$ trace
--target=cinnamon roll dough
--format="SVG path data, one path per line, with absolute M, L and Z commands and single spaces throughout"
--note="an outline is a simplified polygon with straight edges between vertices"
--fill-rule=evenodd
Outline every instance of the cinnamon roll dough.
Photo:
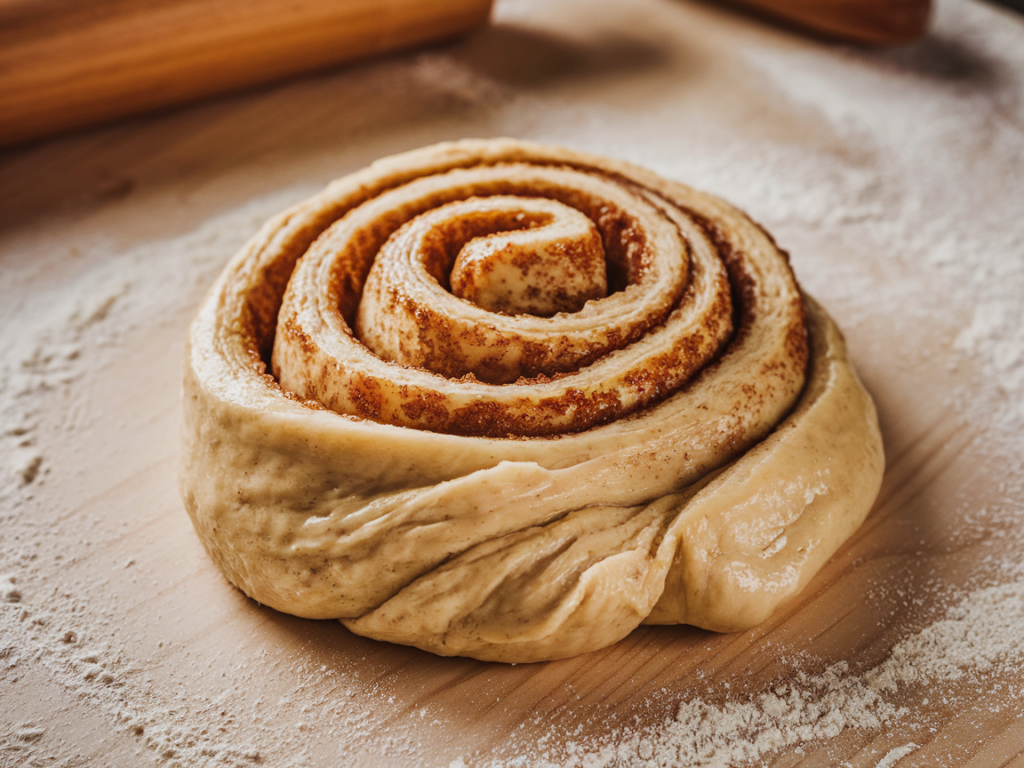
M 565 657 L 613 644 L 641 623 L 686 623 L 724 632 L 753 627 L 799 591 L 868 514 L 885 464 L 875 410 L 849 363 L 841 334 L 821 307 L 801 292 L 785 256 L 764 231 L 728 203 L 627 164 L 526 142 L 493 140 L 443 144 L 379 161 L 268 222 L 218 278 L 190 330 L 184 364 L 182 495 L 197 532 L 224 574 L 250 597 L 275 609 L 310 618 L 339 618 L 352 632 L 445 654 L 516 663 Z

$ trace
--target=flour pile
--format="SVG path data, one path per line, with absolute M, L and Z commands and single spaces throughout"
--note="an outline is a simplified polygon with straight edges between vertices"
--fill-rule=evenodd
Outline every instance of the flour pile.
M 557 759 L 541 758 L 530 764 L 539 768 L 615 768 L 622 766 L 669 768 L 676 766 L 719 768 L 754 763 L 775 751 L 837 736 L 849 729 L 880 729 L 912 714 L 907 707 L 897 704 L 894 694 L 911 686 L 924 687 L 997 670 L 1012 675 L 1024 662 L 1024 578 L 969 593 L 940 620 L 898 643 L 884 662 L 857 675 L 843 662 L 813 676 L 799 671 L 770 690 L 748 699 L 716 705 L 695 698 L 682 703 L 676 716 L 657 728 L 619 735 L 603 746 L 571 745 Z M 894 749 L 875 766 L 883 768 L 917 748 L 916 744 Z M 1024 681 L 1018 679 L 1009 695 L 1018 700 L 1024 697 Z M 514 765 L 512 761 L 492 764 L 495 768 Z

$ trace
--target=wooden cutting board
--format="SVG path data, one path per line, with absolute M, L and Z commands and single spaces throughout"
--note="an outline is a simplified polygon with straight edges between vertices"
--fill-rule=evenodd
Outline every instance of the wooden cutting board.
M 938 266 L 913 270 L 899 251 L 872 246 L 879 196 L 919 184 L 901 171 L 919 161 L 883 127 L 843 132 L 823 117 L 833 103 L 810 86 L 827 75 L 851 92 L 851 121 L 863 100 L 908 100 L 907 121 L 916 97 L 941 101 L 943 81 L 928 78 L 930 55 L 960 28 L 951 24 L 923 49 L 893 58 L 833 50 L 703 5 L 645 0 L 639 10 L 611 2 L 499 6 L 497 25 L 443 51 L 390 58 L 359 68 L 0 155 L 0 305 L 4 478 L 0 500 L 0 577 L 0 656 L 0 765 L 221 766 L 533 766 L 595 757 L 601 744 L 626 744 L 622 765 L 643 765 L 650 749 L 626 742 L 629 729 L 648 728 L 656 742 L 682 702 L 739 708 L 842 663 L 851 686 L 883 662 L 897 644 L 936 624 L 963 593 L 1006 579 L 1002 564 L 1019 558 L 1023 492 L 1018 457 L 998 446 L 994 411 L 971 420 L 955 407 L 955 393 L 996 391 L 971 363 L 951 369 L 956 328 L 994 283 L 965 280 L 954 291 L 937 279 Z M 353 636 L 336 623 L 299 620 L 258 606 L 227 585 L 193 533 L 176 488 L 181 341 L 193 311 L 221 266 L 266 217 L 380 156 L 447 138 L 502 132 L 629 158 L 722 193 L 749 208 L 791 250 L 797 273 L 844 325 L 859 372 L 879 405 L 889 465 L 882 493 L 869 520 L 796 601 L 751 632 L 723 636 L 688 628 L 642 628 L 601 653 L 551 663 L 511 666 L 442 658 Z M 1002 663 L 949 681 L 902 686 L 886 700 L 905 711 L 886 726 L 860 726 L 759 754 L 761 763 L 782 766 L 1024 766 L 1020 665 Z M 1024 237 L 1005 207 L 1017 163 L 995 124 L 984 146 L 966 146 L 955 131 L 920 134 L 929 162 L 988 169 L 962 178 L 965 198 L 990 212 L 982 237 Z M 836 174 L 881 180 L 849 204 L 849 217 L 790 198 L 803 161 L 822 169 L 812 180 L 827 198 Z M 797 99 L 744 57 L 756 54 L 808 88 Z M 949 229 L 962 245 L 975 228 L 956 197 Z M 973 108 L 997 113 L 1015 91 L 981 91 Z M 963 10 L 977 37 L 996 26 L 992 11 Z M 960 85 L 996 88 L 970 57 Z M 1013 267 L 995 281 L 1024 289 L 1022 271 Z

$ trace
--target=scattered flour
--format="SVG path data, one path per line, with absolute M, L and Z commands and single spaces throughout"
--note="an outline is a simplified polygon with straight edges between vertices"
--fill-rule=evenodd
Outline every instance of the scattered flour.
M 1004 420 L 1016 427 L 1024 426 L 1024 399 L 1020 395 L 1024 390 L 1024 304 L 1019 295 L 1012 298 L 995 297 L 975 307 L 971 321 L 955 339 L 953 348 L 980 361 L 988 378 L 1000 389 L 1004 397 L 1000 413 Z M 1020 250 L 1011 256 L 1024 263 L 1024 245 Z
M 915 751 L 919 746 L 911 742 L 903 746 L 892 749 L 876 764 L 875 768 L 891 768 L 895 765 L 903 758 Z
M 856 674 L 844 661 L 814 675 L 797 670 L 790 678 L 779 682 L 772 689 L 746 699 L 731 699 L 723 705 L 711 704 L 699 698 L 683 701 L 675 715 L 658 728 L 614 734 L 602 745 L 577 744 L 551 755 L 536 756 L 528 764 L 534 768 L 661 768 L 719 768 L 756 763 L 777 750 L 835 737 L 849 729 L 878 730 L 913 714 L 895 701 L 898 693 L 914 686 L 937 685 L 996 670 L 1011 671 L 1024 666 L 1024 581 L 1018 568 L 1017 580 L 976 590 L 963 597 L 943 618 L 895 645 L 887 659 L 877 666 Z M 912 743 L 889 752 L 878 765 L 889 767 L 918 747 Z M 482 763 L 493 768 L 513 768 L 516 762 Z M 1024 697 L 1024 682 L 1015 693 L 1018 700 Z
M 260 764 L 268 735 L 274 731 L 274 713 L 257 706 L 242 715 L 237 701 L 228 695 L 208 695 L 195 691 L 156 696 L 146 663 L 115 641 L 101 639 L 116 619 L 93 602 L 56 592 L 46 595 L 24 596 L 15 591 L 16 582 L 8 576 L 0 580 L 4 602 L 0 602 L 0 679 L 12 685 L 18 682 L 23 665 L 46 669 L 49 678 L 106 719 L 110 727 L 127 733 L 138 743 L 137 755 L 148 752 L 152 761 L 165 768 L 244 768 Z M 0 768 L 87 764 L 59 762 L 52 752 L 56 733 L 32 721 L 23 721 L 5 732 L 0 729 Z M 293 743 L 288 757 L 274 762 L 287 768 L 310 768 L 301 743 Z M 246 684 L 252 672 L 238 669 L 235 685 Z M 287 742 L 288 734 L 276 734 L 270 742 Z
M 269 217 L 297 195 L 287 190 L 212 219 L 187 236 L 150 244 L 118 254 L 107 255 L 76 284 L 3 319 L 10 334 L 0 359 L 0 415 L 6 430 L 0 435 L 0 532 L 18 531 L 14 536 L 0 534 L 0 567 L 15 566 L 0 577 L 0 697 L 5 680 L 16 684 L 25 665 L 45 668 L 50 678 L 108 717 L 113 726 L 132 735 L 165 768 L 230 768 L 260 764 L 261 749 L 236 733 L 241 725 L 228 715 L 224 700 L 191 692 L 186 698 L 154 697 L 150 679 L 132 652 L 113 641 L 99 641 L 124 619 L 97 601 L 87 584 L 76 594 L 57 590 L 41 595 L 29 585 L 43 536 L 27 514 L 47 473 L 45 439 L 78 440 L 83 416 L 68 411 L 57 436 L 43 434 L 40 425 L 46 405 L 62 392 L 70 391 L 91 367 L 102 366 L 119 347 L 165 317 L 187 314 L 231 254 Z M 53 734 L 30 721 L 0 733 L 0 767 L 65 765 L 51 754 Z M 300 743 L 295 745 L 282 767 L 305 768 L 308 764 Z M 244 725 L 263 722 L 269 713 L 250 711 Z M 65 548 L 71 540 L 88 545 L 73 528 L 69 538 L 59 538 Z M 61 537 L 56 526 L 45 533 Z

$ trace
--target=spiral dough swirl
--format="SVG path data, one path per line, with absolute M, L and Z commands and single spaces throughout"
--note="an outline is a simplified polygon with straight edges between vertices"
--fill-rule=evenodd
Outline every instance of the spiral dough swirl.
M 352 632 L 445 654 L 515 662 L 559 658 L 603 647 L 647 623 L 689 623 L 722 632 L 752 627 L 800 590 L 865 517 L 878 491 L 884 462 L 874 407 L 849 364 L 841 335 L 824 311 L 800 290 L 785 255 L 762 229 L 725 202 L 630 165 L 541 145 L 504 139 L 443 144 L 379 161 L 270 221 L 221 274 L 191 327 L 185 356 L 182 495 L 197 531 L 225 575 L 246 594 L 278 610 L 311 618 L 340 618 Z

